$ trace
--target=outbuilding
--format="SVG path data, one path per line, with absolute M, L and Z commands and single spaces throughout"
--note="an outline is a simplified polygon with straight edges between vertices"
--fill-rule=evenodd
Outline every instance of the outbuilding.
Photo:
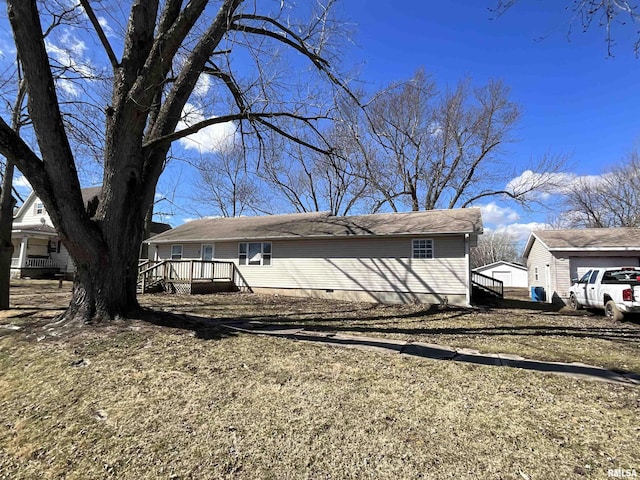
M 504 287 L 513 287 L 528 288 L 528 279 L 527 268 L 523 265 L 505 261 L 500 261 L 475 268 L 474 271 L 483 275 L 502 281 Z
M 578 278 L 585 272 L 593 267 L 628 266 L 640 266 L 640 228 L 596 228 L 591 229 L 540 230 L 532 232 L 527 242 L 523 256 L 527 264 L 529 286 L 543 291 L 547 301 L 560 301 L 567 303 L 572 279 Z

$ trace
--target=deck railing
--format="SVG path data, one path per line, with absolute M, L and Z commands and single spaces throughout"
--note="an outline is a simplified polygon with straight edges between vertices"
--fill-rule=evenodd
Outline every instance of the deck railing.
M 472 284 L 492 293 L 502 298 L 504 294 L 503 281 L 472 271 L 471 276 Z
M 200 280 L 225 281 L 233 282 L 235 286 L 242 290 L 248 289 L 248 285 L 238 270 L 233 262 L 197 260 L 163 260 L 159 261 L 140 261 L 138 270 L 139 281 L 142 285 L 143 291 L 145 286 L 160 280 L 169 281 L 192 282 Z

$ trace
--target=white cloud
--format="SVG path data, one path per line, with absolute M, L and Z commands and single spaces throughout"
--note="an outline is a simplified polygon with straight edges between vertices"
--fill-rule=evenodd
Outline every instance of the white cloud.
M 58 63 L 72 72 L 71 76 L 91 78 L 94 74 L 92 64 L 83 56 L 87 50 L 85 42 L 67 32 L 60 37 L 60 46 L 48 40 L 45 42 L 46 48 L 50 56 Z M 81 96 L 81 92 L 77 85 L 67 77 L 63 76 L 57 79 L 57 85 L 68 94 L 75 97 Z
M 205 74 L 201 74 L 199 77 L 195 87 L 194 88 L 194 94 L 203 97 L 207 95 L 211 87 L 211 80 L 209 75 Z
M 197 150 L 201 153 L 209 153 L 220 152 L 230 147 L 234 144 L 236 137 L 236 125 L 232 122 L 224 122 L 226 123 L 215 124 L 204 128 L 180 140 L 180 144 L 186 149 L 192 149 Z M 191 104 L 186 104 L 183 113 L 183 119 L 178 123 L 177 130 L 184 129 L 206 119 L 201 109 Z
M 17 188 L 25 188 L 32 189 L 32 187 L 28 180 L 22 175 L 19 174 L 13 178 L 13 186 Z
M 506 190 L 515 194 L 520 194 L 526 192 L 531 192 L 525 194 L 532 199 L 539 199 L 544 200 L 553 195 L 559 195 L 568 193 L 569 189 L 577 184 L 586 186 L 600 184 L 607 176 L 607 174 L 599 175 L 590 175 L 580 176 L 570 173 L 564 173 L 546 172 L 538 173 L 530 170 L 526 170 L 519 176 L 509 181 L 505 187 Z
M 495 202 L 488 203 L 490 204 L 480 206 L 483 220 L 483 223 L 486 223 L 496 225 L 503 225 L 507 223 L 515 222 L 521 217 L 513 209 L 498 206 Z
M 515 223 L 507 225 L 502 225 L 495 229 L 484 229 L 487 231 L 493 231 L 501 233 L 507 233 L 515 238 L 516 241 L 521 242 L 526 242 L 531 232 L 535 230 L 541 230 L 550 228 L 548 224 L 537 222 L 532 222 L 528 223 Z
M 98 17 L 98 22 L 107 36 L 108 37 L 115 37 L 114 32 L 110 25 L 109 24 L 107 19 L 103 17 L 99 16 L 101 17 Z
M 224 218 L 220 216 L 212 215 L 214 216 L 195 217 L 187 217 L 182 219 L 183 223 L 187 223 L 196 220 L 211 219 Z

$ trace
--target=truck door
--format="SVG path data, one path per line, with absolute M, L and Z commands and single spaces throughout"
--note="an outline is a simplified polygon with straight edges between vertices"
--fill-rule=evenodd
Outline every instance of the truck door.
M 587 301 L 586 292 L 589 280 L 591 276 L 592 271 L 588 269 L 588 271 L 584 273 L 582 277 L 578 280 L 576 289 L 575 290 L 575 294 L 578 304 L 583 305 L 587 305 Z
M 588 283 L 586 287 L 586 300 L 585 305 L 592 307 L 603 307 L 602 302 L 599 302 L 598 295 L 598 290 L 596 285 L 596 281 L 598 276 L 599 270 L 593 270 L 589 279 Z

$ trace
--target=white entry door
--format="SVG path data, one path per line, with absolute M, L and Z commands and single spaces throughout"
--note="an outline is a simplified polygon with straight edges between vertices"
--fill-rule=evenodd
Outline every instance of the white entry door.
M 203 261 L 201 269 L 201 278 L 213 278 L 213 270 L 214 248 L 213 244 L 203 244 L 201 250 L 201 260 Z

